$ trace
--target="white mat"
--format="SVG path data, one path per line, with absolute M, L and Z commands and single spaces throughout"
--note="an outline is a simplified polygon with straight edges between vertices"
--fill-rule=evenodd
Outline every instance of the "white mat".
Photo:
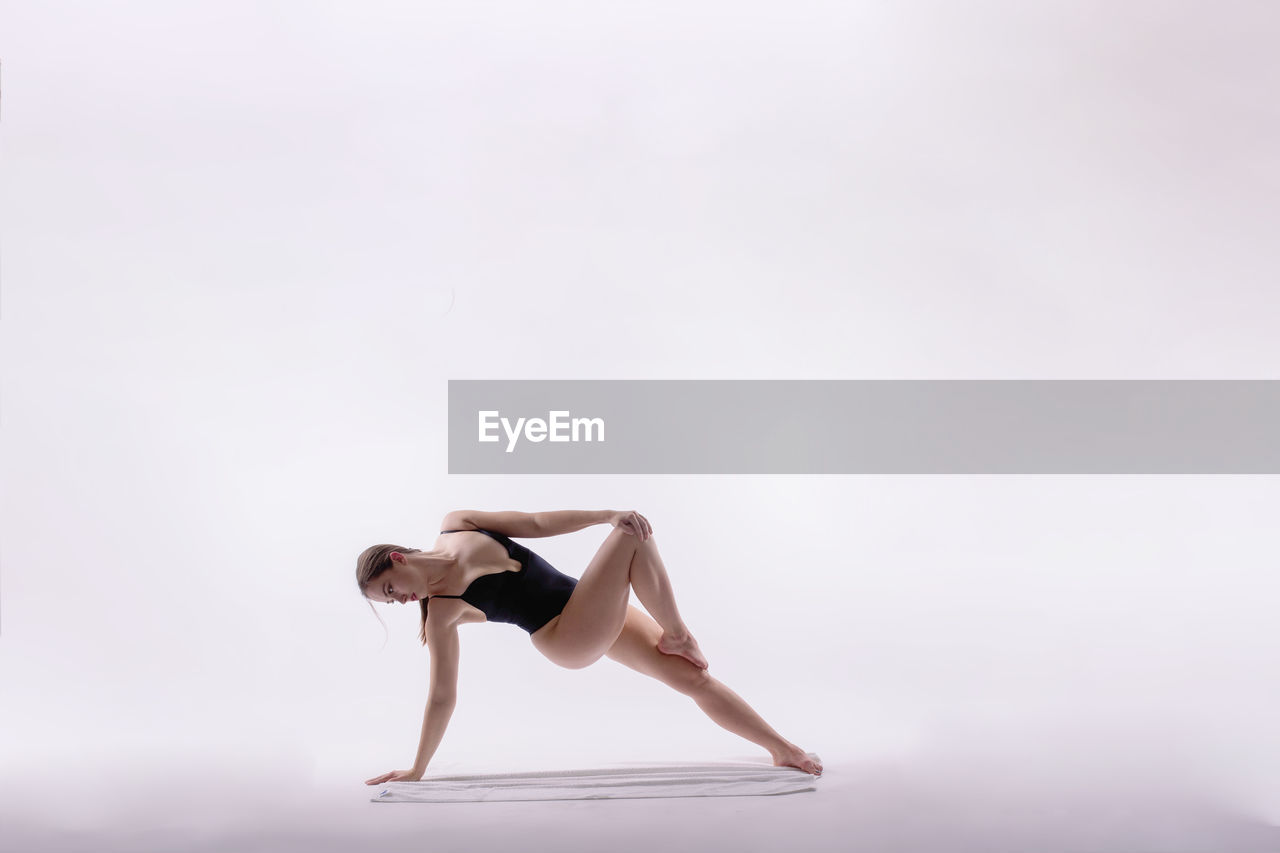
M 697 763 L 693 764 L 632 764 L 593 769 L 437 776 L 414 782 L 392 782 L 384 784 L 371 802 L 385 803 L 424 802 L 432 803 L 728 796 L 768 796 L 816 790 L 817 777 L 797 769 L 750 763 Z

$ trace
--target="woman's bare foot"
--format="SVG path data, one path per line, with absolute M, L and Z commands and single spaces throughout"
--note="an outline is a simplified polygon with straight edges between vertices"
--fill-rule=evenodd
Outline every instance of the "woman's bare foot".
M 822 776 L 822 765 L 815 755 L 811 755 L 793 744 L 789 744 L 787 747 L 777 752 L 772 753 L 774 766 L 787 766 L 794 767 L 817 776 Z
M 682 636 L 674 635 L 664 631 L 657 645 L 658 650 L 665 654 L 682 656 L 699 668 L 705 670 L 709 668 L 708 662 L 691 634 L 686 633 Z

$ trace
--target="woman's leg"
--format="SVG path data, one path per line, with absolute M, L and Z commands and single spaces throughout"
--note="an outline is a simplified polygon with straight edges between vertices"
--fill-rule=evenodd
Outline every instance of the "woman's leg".
M 702 670 L 708 669 L 708 663 L 678 611 L 668 575 L 652 535 L 639 546 L 632 568 L 631 584 L 644 607 L 664 631 L 656 647 L 663 653 L 683 657 Z
M 615 527 L 584 571 L 563 611 L 545 635 L 539 630 L 534 643 L 545 655 L 560 665 L 572 668 L 584 667 L 599 659 L 613 645 L 623 628 L 628 607 L 630 589 L 634 587 L 640 601 L 653 615 L 663 630 L 660 640 L 660 652 L 685 658 L 695 666 L 705 668 L 707 664 L 677 609 L 671 585 L 653 537 L 644 540 Z
M 822 765 L 770 727 L 737 693 L 684 658 L 661 653 L 656 647 L 663 628 L 635 607 L 629 607 L 624 628 L 606 655 L 639 672 L 659 680 L 691 698 L 712 720 L 723 728 L 761 746 L 769 752 L 775 766 L 790 766 L 821 776 Z

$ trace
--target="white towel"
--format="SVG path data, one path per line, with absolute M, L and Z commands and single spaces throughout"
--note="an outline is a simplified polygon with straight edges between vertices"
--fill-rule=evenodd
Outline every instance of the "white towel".
M 765 796 L 816 790 L 817 777 L 794 768 L 735 762 L 723 763 L 669 764 L 628 764 L 594 769 L 438 776 L 415 782 L 387 782 L 370 801 L 379 803 L 428 802 L 432 803 L 724 796 Z M 820 761 L 813 752 L 807 754 Z

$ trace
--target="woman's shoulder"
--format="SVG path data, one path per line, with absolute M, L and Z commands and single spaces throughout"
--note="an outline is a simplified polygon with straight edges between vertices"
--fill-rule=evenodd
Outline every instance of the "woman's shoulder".
M 454 510 L 446 514 L 440 523 L 440 531 L 465 530 L 477 530 L 478 526 L 472 517 L 474 512 L 466 510 Z

